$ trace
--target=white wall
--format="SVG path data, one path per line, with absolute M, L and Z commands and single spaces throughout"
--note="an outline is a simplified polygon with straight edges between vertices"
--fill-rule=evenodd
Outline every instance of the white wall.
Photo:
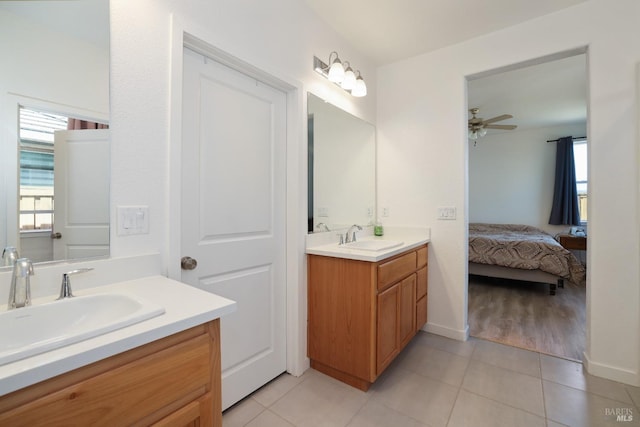
M 169 180 L 170 150 L 178 142 L 170 139 L 171 98 L 172 92 L 170 70 L 172 65 L 170 51 L 172 43 L 178 35 L 172 35 L 172 17 L 180 21 L 186 31 L 195 30 L 207 43 L 288 83 L 299 90 L 299 113 L 293 126 L 299 130 L 297 140 L 289 142 L 298 152 L 289 171 L 291 178 L 287 198 L 293 206 L 288 212 L 290 221 L 298 225 L 299 232 L 286 235 L 295 255 L 287 259 L 288 276 L 295 279 L 287 285 L 292 288 L 289 314 L 299 323 L 300 335 L 292 344 L 298 347 L 295 363 L 299 366 L 305 357 L 306 295 L 306 274 L 304 262 L 304 238 L 306 234 L 306 92 L 311 92 L 370 123 L 376 123 L 376 70 L 372 64 L 300 2 L 295 0 L 272 0 L 265 2 L 212 0 L 208 2 L 164 0 L 111 0 L 110 90 L 111 114 L 110 121 L 112 152 L 111 187 L 111 219 L 115 218 L 116 207 L 122 205 L 145 205 L 149 207 L 149 234 L 119 237 L 113 225 L 111 231 L 111 260 L 92 263 L 108 273 L 102 275 L 106 280 L 149 273 L 155 267 L 154 273 L 167 273 L 170 263 L 179 264 L 179 259 L 168 259 L 170 237 L 169 213 L 170 209 Z M 326 61 L 332 50 L 338 51 L 342 60 L 348 60 L 360 70 L 368 86 L 368 95 L 363 98 L 354 98 L 313 71 L 313 55 Z M 37 281 L 57 277 L 65 265 L 38 268 Z M 3 21 L 0 44 L 3 49 L 14 44 L 15 30 L 5 26 Z M 54 288 L 34 286 L 34 293 L 49 292 Z M 3 84 L 5 69 L 3 60 L 0 94 L 8 91 Z M 76 84 L 88 81 L 74 76 L 71 80 Z M 10 275 L 4 271 L 0 276 L 3 283 Z M 2 123 L 4 136 L 8 124 Z M 159 258 L 145 255 L 161 253 Z
M 171 163 L 170 153 L 180 144 L 177 135 L 173 141 L 170 124 L 172 106 L 180 106 L 173 98 L 171 71 L 176 59 L 171 57 L 171 47 L 182 34 L 172 34 L 172 29 L 178 26 L 216 48 L 268 73 L 298 89 L 297 114 L 289 125 L 298 130 L 292 141 L 288 141 L 288 225 L 295 231 L 287 233 L 288 320 L 299 329 L 287 338 L 294 350 L 289 349 L 288 367 L 295 373 L 300 373 L 306 362 L 306 273 L 304 261 L 304 238 L 307 230 L 306 197 L 306 91 L 311 92 L 369 122 L 376 122 L 376 73 L 373 65 L 313 14 L 304 3 L 294 0 L 271 0 L 267 2 L 213 0 L 209 1 L 139 0 L 111 0 L 111 131 L 113 148 L 112 157 L 112 215 L 118 205 L 145 205 L 149 207 L 150 234 L 122 237 L 112 234 L 112 254 L 125 257 L 150 252 L 160 252 L 162 256 L 162 274 L 179 269 L 179 257 L 168 257 L 177 241 L 172 206 L 179 202 L 170 198 L 170 189 L 176 189 L 169 174 Z M 313 55 L 326 59 L 333 49 L 359 68 L 370 90 L 366 98 L 354 98 L 313 71 Z
M 553 199 L 555 171 L 556 144 L 545 141 L 569 135 L 577 137 L 586 135 L 586 124 L 582 123 L 531 129 L 489 133 L 484 137 L 479 139 L 475 145 L 473 141 L 469 141 L 469 166 L 468 170 L 469 208 L 469 222 L 504 223 L 515 223 L 535 226 L 553 234 L 568 230 L 568 226 L 555 226 L 548 223 Z
M 640 59 L 640 27 L 636 24 L 640 13 L 640 3 L 634 0 L 618 0 L 613 8 L 608 0 L 592 0 L 582 4 L 441 50 L 382 67 L 378 71 L 379 205 L 390 207 L 389 223 L 431 227 L 429 329 L 455 337 L 464 337 L 467 332 L 467 236 L 468 206 L 466 114 L 466 76 L 569 50 L 588 46 L 590 194 L 587 310 L 588 330 L 585 364 L 590 372 L 640 386 L 640 303 L 638 178 L 636 65 Z M 458 207 L 458 216 L 456 221 L 436 221 L 437 206 Z
M 118 205 L 148 205 L 150 214 L 150 234 L 124 237 L 113 236 L 112 251 L 121 256 L 160 249 L 166 256 L 168 233 L 168 167 L 170 100 L 170 71 L 171 14 L 181 21 L 188 32 L 190 28 L 203 29 L 208 38 L 208 43 L 283 80 L 302 85 L 304 92 L 309 91 L 372 123 L 375 118 L 375 70 L 366 59 L 360 56 L 302 3 L 292 0 L 273 0 L 268 2 L 226 1 L 193 2 L 146 0 L 141 1 L 111 0 L 111 65 L 112 139 L 114 146 L 112 175 L 112 210 Z M 348 58 L 361 69 L 372 90 L 366 98 L 354 98 L 315 73 L 312 68 L 314 54 L 324 59 L 333 50 L 337 50 L 343 58 Z M 302 110 L 300 116 L 300 147 L 306 147 Z M 165 259 L 164 264 L 178 261 Z M 305 219 L 307 212 L 300 212 Z

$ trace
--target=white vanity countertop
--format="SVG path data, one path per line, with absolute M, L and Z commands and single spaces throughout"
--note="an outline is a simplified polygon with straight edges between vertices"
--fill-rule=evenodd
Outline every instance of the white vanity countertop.
M 333 231 L 322 233 L 315 233 L 307 236 L 306 253 L 309 254 L 357 260 L 373 262 L 377 262 L 430 242 L 430 228 L 392 227 L 385 227 L 384 232 L 384 236 L 378 237 L 373 235 L 373 227 L 366 227 L 364 230 L 357 233 L 357 237 L 358 241 L 373 240 L 402 241 L 402 245 L 385 250 L 376 251 L 362 250 L 350 248 L 337 244 L 339 239 L 337 235 L 338 231 Z M 344 234 L 345 230 L 339 230 Z
M 168 336 L 236 311 L 236 302 L 227 299 L 161 276 L 153 276 L 93 288 L 74 291 L 77 296 L 113 292 L 137 297 L 159 305 L 165 308 L 164 314 L 115 331 L 50 351 L 0 366 L 0 396 L 114 355 Z M 51 301 L 57 296 L 34 299 L 33 305 Z

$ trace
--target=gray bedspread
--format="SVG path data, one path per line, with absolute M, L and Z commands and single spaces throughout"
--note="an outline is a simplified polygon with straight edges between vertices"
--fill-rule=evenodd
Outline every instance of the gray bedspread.
M 469 228 L 469 262 L 530 270 L 538 269 L 559 276 L 577 284 L 584 284 L 586 275 L 585 268 L 572 253 L 564 248 L 549 234 L 535 227 L 515 224 L 496 224 L 470 223 Z

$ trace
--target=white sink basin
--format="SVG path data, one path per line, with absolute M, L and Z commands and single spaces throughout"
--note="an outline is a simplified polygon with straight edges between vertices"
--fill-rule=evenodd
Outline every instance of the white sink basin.
M 8 311 L 0 313 L 0 366 L 5 364 L 74 343 L 125 327 L 151 318 L 163 314 L 165 311 L 163 307 L 123 294 L 98 294 L 70 298 Z
M 400 241 L 378 240 L 363 240 L 345 244 L 344 247 L 361 250 L 372 251 L 379 251 L 393 248 L 399 246 L 404 243 Z

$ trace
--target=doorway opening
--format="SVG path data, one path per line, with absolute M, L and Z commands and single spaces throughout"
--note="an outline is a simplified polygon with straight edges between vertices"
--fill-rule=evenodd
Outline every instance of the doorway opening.
M 468 118 L 483 117 L 492 125 L 480 132 L 470 128 L 468 154 L 469 260 L 468 297 L 468 322 L 471 336 L 579 361 L 585 349 L 586 325 L 586 276 L 572 271 L 573 267 L 586 269 L 588 184 L 586 171 L 588 167 L 587 67 L 586 53 L 583 49 L 483 73 L 467 78 L 468 109 L 479 108 L 474 117 L 470 112 Z M 581 212 L 581 222 L 577 224 L 549 225 L 549 220 L 554 194 L 557 139 L 568 136 L 574 139 L 576 179 Z M 550 250 L 562 258 L 567 270 L 550 269 L 545 264 L 542 243 L 536 243 L 535 250 L 526 242 L 518 240 L 510 228 L 535 228 L 541 232 L 539 239 L 549 240 Z M 493 237 L 485 255 L 476 253 L 476 241 L 489 225 L 501 228 L 508 242 Z M 522 267 L 529 269 L 523 277 Z

